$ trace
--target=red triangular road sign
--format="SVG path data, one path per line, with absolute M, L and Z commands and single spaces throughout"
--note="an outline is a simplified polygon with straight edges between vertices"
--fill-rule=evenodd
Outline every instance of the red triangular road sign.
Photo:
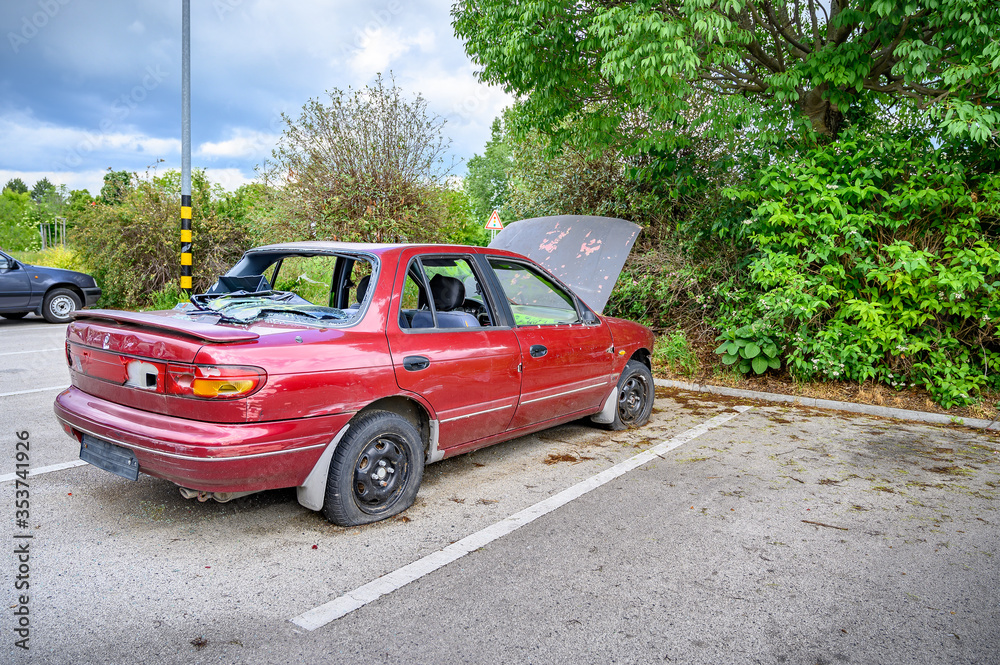
M 503 230 L 503 225 L 500 219 L 499 214 L 497 210 L 493 210 L 491 215 L 488 221 L 485 226 L 485 230 Z

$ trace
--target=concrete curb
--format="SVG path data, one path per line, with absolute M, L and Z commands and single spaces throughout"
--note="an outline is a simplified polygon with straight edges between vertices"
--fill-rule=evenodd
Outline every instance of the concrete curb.
M 656 386 L 673 388 L 696 392 L 704 392 L 735 397 L 787 403 L 818 408 L 845 411 L 881 417 L 948 425 L 957 425 L 992 431 L 1000 431 L 1000 420 L 990 421 L 982 419 L 960 418 L 940 414 L 821 399 L 790 395 L 767 393 L 703 384 L 695 384 L 657 378 L 653 380 Z

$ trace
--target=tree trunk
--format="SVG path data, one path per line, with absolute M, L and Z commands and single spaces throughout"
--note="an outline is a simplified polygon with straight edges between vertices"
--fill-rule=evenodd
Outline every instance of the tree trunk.
M 833 104 L 828 100 L 823 98 L 823 94 L 827 89 L 828 85 L 824 84 L 805 93 L 802 98 L 802 111 L 810 119 L 813 129 L 818 133 L 836 138 L 843 124 L 844 118 L 843 113 Z

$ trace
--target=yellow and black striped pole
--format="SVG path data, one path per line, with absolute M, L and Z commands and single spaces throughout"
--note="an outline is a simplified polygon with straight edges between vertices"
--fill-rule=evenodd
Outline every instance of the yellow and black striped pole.
M 182 80 L 181 85 L 182 107 L 182 170 L 181 193 L 181 268 L 180 287 L 185 296 L 190 298 L 192 286 L 192 248 L 193 244 L 192 231 L 191 165 L 190 160 L 191 126 L 190 111 L 190 0 L 182 0 Z
M 192 211 L 190 195 L 181 195 L 181 268 L 180 287 L 189 298 L 192 287 L 192 247 L 193 243 L 192 232 Z

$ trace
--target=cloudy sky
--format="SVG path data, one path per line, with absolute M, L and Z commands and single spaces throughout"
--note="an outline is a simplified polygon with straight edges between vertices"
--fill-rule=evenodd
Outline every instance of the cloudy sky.
M 450 29 L 450 0 L 191 0 L 192 163 L 229 190 L 254 178 L 254 167 L 268 157 L 281 128 L 280 113 L 296 116 L 304 103 L 330 89 L 364 86 L 379 73 L 392 72 L 398 85 L 410 95 L 422 93 L 431 111 L 447 118 L 446 132 L 453 140 L 453 155 L 462 161 L 483 150 L 492 121 L 511 100 L 500 90 L 477 83 L 473 66 Z M 180 168 L 181 0 L 2 0 L 0 11 L 0 184 L 17 175 L 30 186 L 42 176 L 73 189 L 86 188 L 96 195 L 108 167 L 142 172 L 162 158 L 158 169 Z

